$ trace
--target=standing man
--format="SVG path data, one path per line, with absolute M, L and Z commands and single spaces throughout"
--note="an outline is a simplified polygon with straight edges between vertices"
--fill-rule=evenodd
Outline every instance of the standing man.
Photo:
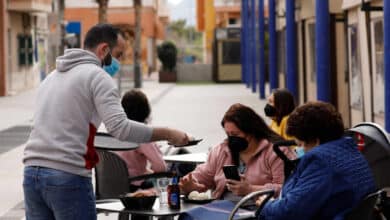
M 123 54 L 124 45 L 117 41 L 122 39 L 119 30 L 108 24 L 99 24 L 89 29 L 84 42 L 84 49 L 72 49 L 66 50 L 64 55 L 57 58 L 56 68 L 40 85 L 37 96 L 37 105 L 34 118 L 33 128 L 24 151 L 24 180 L 23 185 L 27 220 L 81 220 L 92 220 L 96 219 L 95 201 L 91 178 L 91 171 L 97 162 L 98 158 L 93 145 L 93 138 L 97 128 L 102 120 L 111 135 L 123 141 L 129 141 L 141 143 L 162 140 L 166 140 L 177 145 L 182 145 L 188 143 L 188 138 L 186 134 L 175 129 L 150 127 L 128 119 L 120 103 L 120 95 L 111 78 L 101 67 L 111 65 L 113 55 L 118 58 Z

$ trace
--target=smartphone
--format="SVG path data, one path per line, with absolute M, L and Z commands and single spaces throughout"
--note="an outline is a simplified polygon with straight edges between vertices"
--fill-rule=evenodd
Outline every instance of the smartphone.
M 204 139 L 193 139 L 195 140 L 190 140 L 187 144 L 178 146 L 176 145 L 174 146 L 179 147 L 184 147 L 196 145 Z
M 223 171 L 226 178 L 227 179 L 231 179 L 239 181 L 240 179 L 240 178 L 237 166 L 233 165 L 226 165 L 224 166 L 223 167 Z

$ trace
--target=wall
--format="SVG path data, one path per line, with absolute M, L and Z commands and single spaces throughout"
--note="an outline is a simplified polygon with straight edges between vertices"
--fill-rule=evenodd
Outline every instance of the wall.
M 6 0 L 0 0 L 0 96 L 2 96 L 6 95 L 6 83 L 7 77 L 6 78 L 7 63 L 7 59 L 5 55 L 8 48 L 7 47 L 6 38 L 7 34 L 6 23 L 6 11 L 5 7 L 6 3 Z
M 385 84 L 384 79 L 379 77 L 378 72 L 380 72 L 379 68 L 383 67 L 382 68 L 382 72 L 384 77 L 384 66 L 377 66 L 377 58 L 375 52 L 376 52 L 375 47 L 374 30 L 373 21 L 377 22 L 381 20 L 383 23 L 383 12 L 375 12 L 371 12 L 370 20 L 371 34 L 371 43 L 370 48 L 371 46 L 372 60 L 372 86 L 373 90 L 372 93 L 372 97 L 373 104 L 377 109 L 373 109 L 374 115 L 373 121 L 383 126 L 385 125 L 384 118 L 384 111 L 379 114 L 377 108 L 384 110 L 385 106 L 384 99 L 385 95 L 384 88 Z M 377 6 L 383 6 L 382 0 L 372 1 L 372 5 Z M 375 106 L 377 102 L 382 106 Z M 383 35 L 378 37 L 383 39 Z M 383 49 L 384 52 L 384 48 Z
M 212 65 L 210 64 L 178 64 L 177 67 L 177 81 L 179 82 L 200 81 L 212 81 Z
M 7 6 L 8 10 L 24 11 L 26 12 L 31 11 L 50 12 L 51 10 L 51 6 L 52 0 L 8 0 L 8 4 Z
M 82 34 L 81 38 L 83 39 L 87 31 L 94 25 L 98 23 L 98 10 L 94 8 L 70 8 L 65 10 L 65 19 L 69 21 L 80 21 L 82 25 Z M 142 10 L 141 16 L 142 35 L 148 37 L 155 37 L 161 39 L 165 38 L 164 24 L 161 23 L 156 17 L 156 11 L 151 8 L 145 8 L 145 6 Z M 134 10 L 131 8 L 110 8 L 108 12 L 108 22 L 115 24 L 126 24 L 135 25 Z M 155 26 L 157 25 L 157 32 Z
M 18 47 L 17 36 L 24 33 L 33 35 L 33 45 L 35 41 L 34 34 L 32 30 L 33 26 L 33 22 L 31 20 L 31 27 L 23 31 L 21 13 L 13 12 L 9 12 L 9 27 L 12 27 L 10 37 L 8 44 L 11 47 L 9 51 L 13 54 L 8 54 L 12 59 L 9 60 L 8 76 L 7 85 L 7 93 L 12 95 L 24 90 L 32 88 L 36 86 L 39 82 L 39 71 L 37 63 L 35 63 L 35 58 L 32 66 L 26 66 L 22 67 L 18 65 Z
M 66 0 L 66 8 L 86 8 L 97 7 L 98 4 L 97 4 L 95 0 Z M 131 0 L 109 0 L 109 7 L 133 7 L 133 1 Z M 158 2 L 160 4 L 165 3 L 165 1 L 157 0 L 142 0 L 142 4 L 143 6 L 147 6 L 156 7 Z

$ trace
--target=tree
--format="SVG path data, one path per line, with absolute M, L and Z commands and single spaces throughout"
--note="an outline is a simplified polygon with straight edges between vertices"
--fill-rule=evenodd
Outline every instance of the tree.
M 174 72 L 175 70 L 177 59 L 177 54 L 178 52 L 176 47 L 174 43 L 169 41 L 165 41 L 165 42 L 158 46 L 157 51 L 158 57 L 160 60 L 162 64 L 162 69 L 163 71 Z
M 64 53 L 65 43 L 65 33 L 66 35 L 65 28 L 64 12 L 65 8 L 65 0 L 58 0 L 58 24 L 60 28 L 59 32 L 60 36 L 60 39 L 58 55 L 62 55 Z
M 135 32 L 134 53 L 134 78 L 135 88 L 141 88 L 142 86 L 142 80 L 140 64 L 141 46 L 141 16 L 142 4 L 142 0 L 133 0 L 135 13 Z
M 98 9 L 99 23 L 107 23 L 107 16 L 108 4 L 109 0 L 96 0 L 96 1 L 98 4 Z

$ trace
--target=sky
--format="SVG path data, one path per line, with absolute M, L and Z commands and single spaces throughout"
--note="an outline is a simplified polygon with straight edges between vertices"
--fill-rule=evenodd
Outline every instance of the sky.
M 191 26 L 195 26 L 196 18 L 196 1 L 194 0 L 168 0 L 169 4 L 170 16 L 170 20 L 175 21 L 173 20 L 184 19 L 187 21 L 186 24 Z

